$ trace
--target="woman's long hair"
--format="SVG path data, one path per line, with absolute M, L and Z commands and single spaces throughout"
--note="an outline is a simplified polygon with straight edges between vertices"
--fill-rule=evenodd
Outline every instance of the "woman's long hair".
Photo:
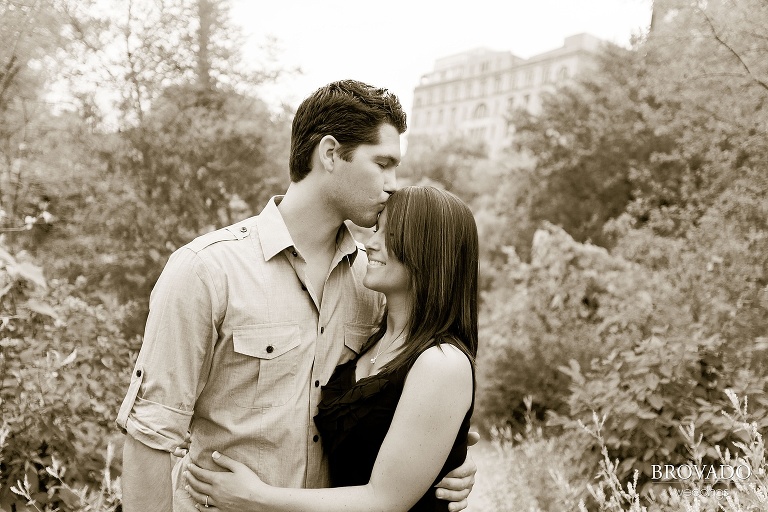
M 403 263 L 410 273 L 411 311 L 407 326 L 407 340 L 399 354 L 382 368 L 381 372 L 389 372 L 405 366 L 410 366 L 427 347 L 441 343 L 450 343 L 461 349 L 473 363 L 477 352 L 478 268 L 479 263 L 477 227 L 472 212 L 464 202 L 449 192 L 432 187 L 412 186 L 397 190 L 387 201 L 386 244 L 388 253 Z M 382 337 L 386 328 L 386 314 L 380 328 L 368 343 L 373 343 Z

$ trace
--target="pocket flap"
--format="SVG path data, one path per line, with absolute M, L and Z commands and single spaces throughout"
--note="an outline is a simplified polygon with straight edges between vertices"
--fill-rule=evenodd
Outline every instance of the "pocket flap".
M 279 324 L 268 324 L 237 327 L 233 328 L 233 343 L 234 351 L 241 354 L 262 359 L 272 359 L 281 355 L 300 345 L 300 331 L 297 323 L 281 323 Z
M 359 354 L 362 347 L 378 326 L 369 324 L 346 323 L 345 325 L 344 338 L 344 342 L 347 347 L 356 353 Z

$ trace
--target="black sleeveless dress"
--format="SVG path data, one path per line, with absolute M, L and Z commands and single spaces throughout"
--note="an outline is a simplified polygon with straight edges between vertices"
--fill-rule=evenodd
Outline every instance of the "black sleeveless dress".
M 337 367 L 327 385 L 323 387 L 319 411 L 314 420 L 321 435 L 323 446 L 328 457 L 331 482 L 332 487 L 364 485 L 369 482 L 377 455 L 392 421 L 410 367 L 404 367 L 390 373 L 374 375 L 355 381 L 355 360 L 351 360 Z M 467 436 L 474 404 L 474 397 L 472 405 L 466 414 L 449 455 L 434 484 L 438 483 L 447 473 L 463 464 L 467 454 Z M 435 490 L 432 486 L 410 511 L 415 512 L 447 512 L 449 502 L 435 498 Z

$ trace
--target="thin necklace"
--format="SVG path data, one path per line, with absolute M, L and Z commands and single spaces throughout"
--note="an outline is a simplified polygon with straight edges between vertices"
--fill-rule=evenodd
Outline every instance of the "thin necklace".
M 386 345 L 388 350 L 394 343 L 398 339 L 403 335 L 405 328 L 405 326 L 400 332 L 397 337 L 396 337 Z M 378 345 L 376 355 L 372 358 L 370 360 L 371 363 L 374 364 L 381 353 L 381 344 Z

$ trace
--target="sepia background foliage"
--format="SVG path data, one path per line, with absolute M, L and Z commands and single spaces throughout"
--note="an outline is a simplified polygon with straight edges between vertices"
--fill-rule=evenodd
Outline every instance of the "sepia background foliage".
M 760 435 L 768 424 L 768 25 L 768 5 L 762 0 L 655 0 L 651 29 L 628 48 L 605 45 L 596 71 L 563 85 L 544 99 L 541 114 L 509 111 L 516 136 L 502 159 L 487 159 L 484 148 L 464 139 L 412 141 L 399 172 L 400 184 L 431 183 L 455 192 L 473 207 L 481 237 L 481 334 L 475 426 L 488 439 L 475 452 L 480 471 L 470 510 L 764 510 L 764 449 Z M 112 10 L 99 10 L 97 1 L 7 0 L 0 3 L 0 485 L 0 510 L 119 510 L 120 435 L 113 422 L 141 341 L 149 293 L 170 253 L 199 234 L 257 213 L 268 197 L 285 189 L 291 110 L 276 110 L 260 98 L 259 86 L 293 70 L 248 67 L 240 55 L 239 37 L 224 0 L 134 0 Z M 756 477 L 743 489 L 730 488 L 738 501 L 679 499 L 652 481 L 652 464 L 721 463 L 726 448 L 753 464 Z

